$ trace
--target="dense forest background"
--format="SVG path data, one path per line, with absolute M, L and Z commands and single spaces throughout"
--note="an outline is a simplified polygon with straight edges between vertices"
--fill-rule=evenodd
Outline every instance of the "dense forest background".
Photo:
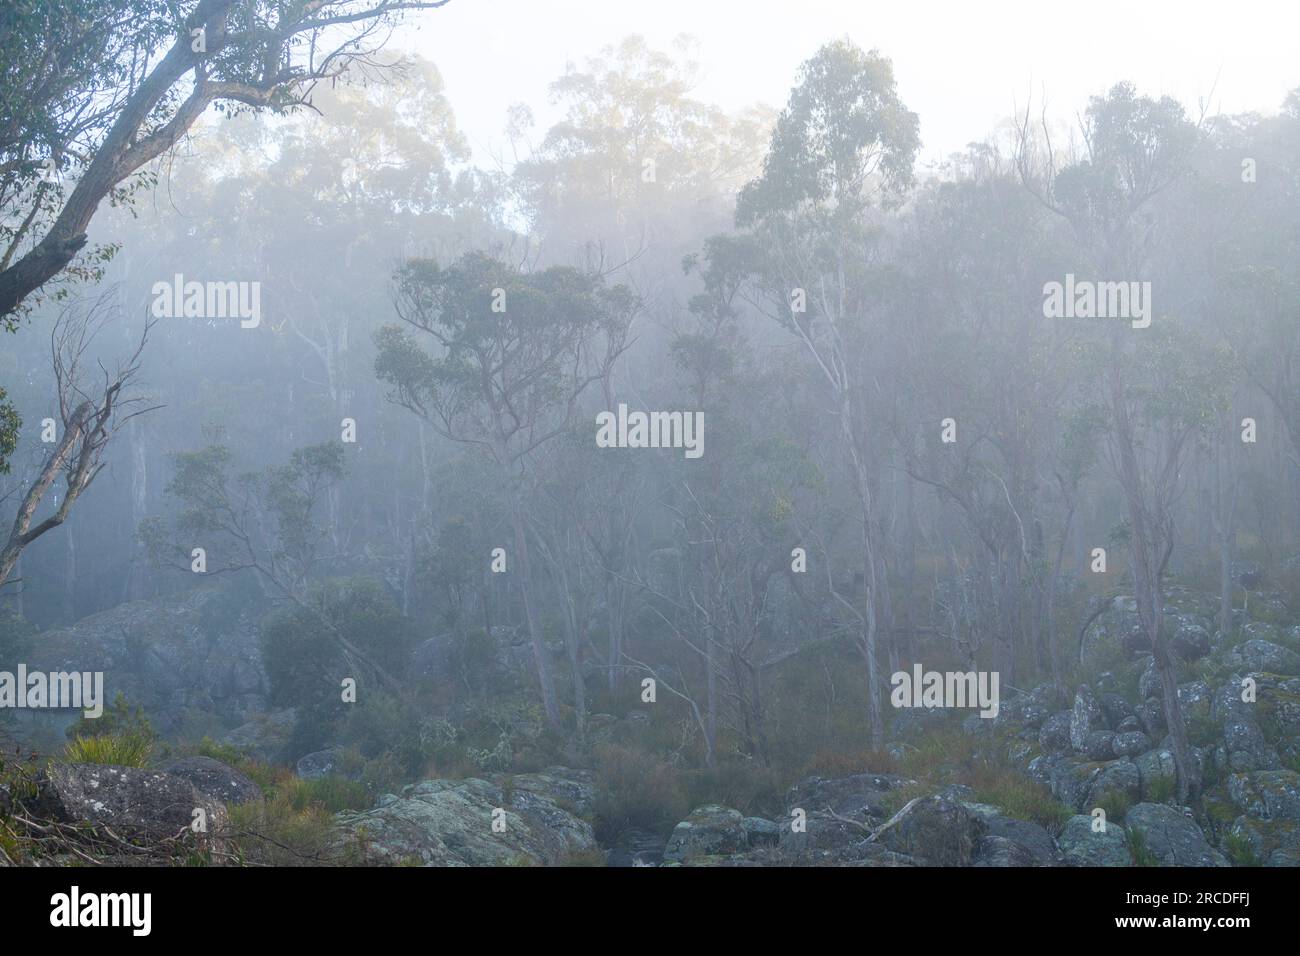
M 1255 637 L 1252 621 L 1290 648 L 1300 606 L 1300 89 L 1268 115 L 1202 115 L 1116 79 L 1076 118 L 1049 115 L 1032 101 L 979 143 L 931 168 L 915 162 L 925 123 L 901 101 L 887 57 L 839 39 L 811 52 L 784 105 L 729 113 L 696 98 L 694 64 L 632 36 L 558 76 L 548 92 L 564 118 L 542 130 L 522 104 L 508 118 L 509 156 L 474 165 L 433 62 L 390 59 L 314 94 L 313 108 L 280 115 L 240 111 L 197 125 L 130 201 L 99 210 L 90 246 L 108 249 L 100 277 L 40 303 L 2 343 L 0 380 L 22 425 L 5 482 L 21 489 L 47 454 L 39 423 L 58 416 L 49 335 L 58 318 L 94 330 L 82 365 L 130 357 L 148 327 L 133 393 L 142 411 L 112 436 L 104 469 L 61 525 L 27 548 L 1 594 L 0 664 L 125 604 L 147 617 L 200 596 L 205 628 L 249 630 L 266 683 L 233 711 L 173 696 L 147 716 L 175 746 L 215 740 L 259 714 L 289 715 L 272 763 L 345 752 L 371 798 L 413 780 L 587 766 L 602 780 L 598 833 L 670 825 L 705 798 L 755 812 L 804 774 L 937 766 L 955 741 L 900 747 L 911 714 L 889 706 L 889 674 L 912 668 L 999 671 L 1005 698 L 1041 692 L 1068 705 L 1080 683 L 1158 700 L 1185 803 L 1216 783 L 1198 770 L 1198 725 L 1178 709 L 1180 683 L 1199 676 L 1174 611 L 1196 602 L 1217 649 Z M 704 451 L 597 448 L 596 415 L 618 407 L 704 413 Z M 1150 282 L 1152 322 L 1044 316 L 1044 285 L 1066 279 Z M 152 315 L 156 285 L 184 280 L 259 283 L 262 320 Z M 1109 642 L 1097 630 L 1119 598 L 1128 617 Z M 357 702 L 339 700 L 344 679 L 357 681 Z

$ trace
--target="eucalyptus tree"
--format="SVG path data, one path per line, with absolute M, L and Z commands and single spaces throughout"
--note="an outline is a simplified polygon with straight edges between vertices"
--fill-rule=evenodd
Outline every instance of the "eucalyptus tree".
M 1153 315 L 1153 292 L 1146 302 L 1147 315 L 1141 322 L 1124 313 L 1088 320 L 1100 323 L 1092 353 L 1098 382 L 1097 404 L 1105 413 L 1103 453 L 1122 490 L 1126 512 L 1125 528 L 1138 613 L 1161 680 L 1164 713 L 1176 762 L 1180 799 L 1194 798 L 1199 788 L 1178 695 L 1176 670 L 1164 624 L 1165 579 L 1176 542 L 1176 507 L 1186 485 L 1185 466 L 1199 434 L 1210 425 L 1223 377 L 1186 317 L 1168 306 Z M 1079 267 L 1107 282 L 1128 284 L 1159 272 L 1162 258 L 1173 244 L 1160 228 L 1158 198 L 1186 177 L 1199 133 L 1176 100 L 1139 96 L 1131 84 L 1122 83 L 1090 101 L 1082 123 L 1086 154 L 1059 170 L 1050 154 L 1044 165 L 1036 163 L 1036 145 L 1027 118 L 1020 128 L 1018 164 L 1024 184 L 1049 208 L 1069 222 L 1082 261 Z M 1144 278 L 1148 286 L 1175 300 L 1171 284 Z
M 870 433 L 869 404 L 878 397 L 873 372 L 880 359 L 872 350 L 873 320 L 882 321 L 872 304 L 880 281 L 879 212 L 913 182 L 912 166 L 919 144 L 918 119 L 899 99 L 891 62 L 875 52 L 864 52 L 845 39 L 825 45 L 800 68 L 798 82 L 776 123 L 761 175 L 744 188 L 737 202 L 736 225 L 751 230 L 758 253 L 754 302 L 802 344 L 811 365 L 828 391 L 858 504 L 865 594 L 859 646 L 868 670 L 871 741 L 876 748 L 883 744 L 884 726 L 877 658 L 878 628 L 888 586 L 881 552 L 877 490 L 882 442 Z
M 491 455 L 509 492 L 512 545 L 510 558 L 519 575 L 520 589 L 546 717 L 553 728 L 561 729 L 560 712 L 540 621 L 539 594 L 535 585 L 525 505 L 532 453 L 565 432 L 576 415 L 580 396 L 621 355 L 622 347 L 608 348 L 604 343 L 622 341 L 637 303 L 624 287 L 607 287 L 600 277 L 561 266 L 530 274 L 482 253 L 468 253 L 448 267 L 431 260 L 412 260 L 398 270 L 395 280 L 395 308 L 404 325 L 387 325 L 376 334 L 376 375 L 390 387 L 389 399 L 415 413 L 445 439 L 477 446 Z

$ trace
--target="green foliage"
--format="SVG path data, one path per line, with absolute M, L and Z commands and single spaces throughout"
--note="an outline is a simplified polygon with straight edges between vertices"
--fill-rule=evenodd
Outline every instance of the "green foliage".
M 6 400 L 7 394 L 4 388 L 0 386 L 0 475 L 8 474 L 10 470 L 10 459 L 16 449 L 22 423 L 21 418 L 14 406 Z
M 899 100 L 891 62 L 874 51 L 865 52 L 845 39 L 826 44 L 802 66 L 786 109 L 779 115 L 761 177 L 744 188 L 737 203 L 737 223 L 743 226 L 808 205 L 836 208 L 846 219 L 855 216 L 878 188 L 896 192 L 912 182 L 912 163 L 919 144 L 919 119 Z

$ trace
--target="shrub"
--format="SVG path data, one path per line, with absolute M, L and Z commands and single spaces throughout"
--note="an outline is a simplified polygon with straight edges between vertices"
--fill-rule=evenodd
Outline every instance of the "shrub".
M 658 833 L 665 832 L 686 816 L 690 808 L 679 772 L 668 764 L 645 752 L 607 744 L 595 752 L 596 772 L 595 831 L 602 843 L 610 843 L 625 829 L 636 828 Z

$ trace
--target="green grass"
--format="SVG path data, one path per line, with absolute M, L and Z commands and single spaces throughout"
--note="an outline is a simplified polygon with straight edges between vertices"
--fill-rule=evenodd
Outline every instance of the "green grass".
M 78 735 L 64 747 L 64 759 L 71 763 L 112 765 L 139 768 L 146 767 L 153 752 L 153 739 L 143 734 L 134 732 L 125 732 L 86 737 Z

